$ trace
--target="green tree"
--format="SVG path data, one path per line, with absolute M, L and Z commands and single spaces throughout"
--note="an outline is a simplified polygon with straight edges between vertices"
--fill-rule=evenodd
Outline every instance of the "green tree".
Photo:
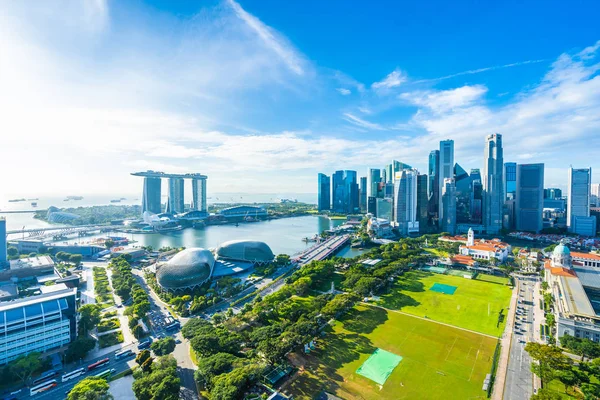
M 158 356 L 163 356 L 172 353 L 175 349 L 176 346 L 175 339 L 169 336 L 158 340 L 152 343 L 151 346 L 152 351 Z
M 549 285 L 548 282 L 544 281 L 541 284 L 541 286 L 542 290 L 546 291 L 549 289 Z
M 278 266 L 284 266 L 289 264 L 290 262 L 290 256 L 286 254 L 280 254 L 276 256 L 275 261 Z
M 9 364 L 10 372 L 24 383 L 26 383 L 33 373 L 37 371 L 42 367 L 42 363 L 40 359 L 40 353 L 34 352 L 27 355 L 20 356 Z
M 106 380 L 107 379 L 91 376 L 85 378 L 80 381 L 72 388 L 67 397 L 68 400 L 112 400 L 113 398 L 109 393 L 109 385 Z
M 101 318 L 100 314 L 101 306 L 94 304 L 85 304 L 79 308 L 80 319 L 79 324 L 79 331 L 80 335 L 86 335 L 88 331 L 94 328 L 100 322 Z
M 143 350 L 139 353 L 138 353 L 135 359 L 135 361 L 137 364 L 141 366 L 144 362 L 150 358 L 151 358 L 151 354 L 149 350 Z
M 531 396 L 530 400 L 561 400 L 562 397 L 556 392 L 549 389 L 544 388 L 540 388 L 537 393 Z
M 580 387 L 581 392 L 584 394 L 584 399 L 587 400 L 598 399 L 600 396 L 600 387 L 598 384 L 588 383 L 583 383 Z
M 213 379 L 219 375 L 230 371 L 238 359 L 237 357 L 227 353 L 218 353 L 211 356 L 200 358 L 197 369 L 194 374 L 196 382 L 201 385 L 208 387 L 210 389 L 212 386 Z
M 566 370 L 561 370 L 556 372 L 556 378 L 563 384 L 565 388 L 565 392 L 568 393 L 568 389 L 573 387 L 574 386 L 578 383 L 578 377 L 571 368 Z
M 106 249 L 111 249 L 115 244 L 114 240 L 108 239 L 104 242 Z
M 69 262 L 76 266 L 78 266 L 81 264 L 82 258 L 83 258 L 81 254 L 71 254 L 69 258 Z
M 538 362 L 531 363 L 531 370 L 542 380 L 542 386 L 551 381 L 555 378 L 558 371 L 563 371 L 571 368 L 572 360 L 563 354 L 562 350 L 556 346 L 541 344 L 533 342 L 526 343 L 525 349 L 533 359 Z
M 17 257 L 19 256 L 19 252 L 17 248 L 13 246 L 9 246 L 7 249 L 7 255 L 12 258 Z
M 96 340 L 92 338 L 88 337 L 84 337 L 80 336 L 72 342 L 69 345 L 65 353 L 65 361 L 69 363 L 83 359 L 88 353 L 90 351 L 95 348 Z
M 177 400 L 179 396 L 180 380 L 177 376 L 177 362 L 171 355 L 159 357 L 153 365 L 149 369 L 145 370 L 142 368 L 135 371 L 134 376 L 135 380 L 133 384 L 133 390 L 137 400 Z

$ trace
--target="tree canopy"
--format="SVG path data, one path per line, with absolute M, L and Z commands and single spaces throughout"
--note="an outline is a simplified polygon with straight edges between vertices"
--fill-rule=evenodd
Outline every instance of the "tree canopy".
M 77 383 L 69 393 L 67 397 L 68 400 L 110 400 L 114 398 L 109 393 L 109 385 L 106 380 L 107 379 L 91 376 L 83 379 Z

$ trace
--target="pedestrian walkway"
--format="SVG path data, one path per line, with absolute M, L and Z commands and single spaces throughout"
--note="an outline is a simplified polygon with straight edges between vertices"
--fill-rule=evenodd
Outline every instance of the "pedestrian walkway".
M 507 314 L 507 321 L 501 341 L 501 350 L 492 393 L 492 400 L 502 400 L 503 398 L 509 361 L 511 344 L 512 344 L 512 333 L 514 328 L 515 314 L 517 306 L 518 295 L 520 288 L 520 283 L 519 279 L 515 279 L 516 284 L 513 290 L 510 303 L 509 310 Z

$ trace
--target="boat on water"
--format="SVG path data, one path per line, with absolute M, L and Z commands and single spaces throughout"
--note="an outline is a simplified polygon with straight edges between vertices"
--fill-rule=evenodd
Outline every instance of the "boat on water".
M 113 199 L 109 201 L 112 203 L 120 203 L 121 201 L 121 199 Z
M 26 201 L 26 199 L 25 198 L 21 198 L 19 199 L 9 199 L 8 202 L 19 202 Z
M 38 203 L 37 205 L 37 202 L 31 202 L 31 206 L 33 207 L 37 207 Z
M 85 197 L 81 196 L 78 196 L 68 195 L 70 196 L 66 196 L 66 200 L 72 200 L 76 201 L 81 200 Z
M 318 238 L 318 235 L 316 235 L 310 238 L 308 237 L 301 238 L 303 239 L 301 240 L 308 243 L 309 242 L 317 242 Z

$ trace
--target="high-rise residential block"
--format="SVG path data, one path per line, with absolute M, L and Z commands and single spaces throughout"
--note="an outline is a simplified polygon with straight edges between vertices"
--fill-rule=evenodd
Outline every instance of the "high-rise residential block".
M 577 234 L 587 236 L 594 236 L 596 231 L 596 218 L 590 216 L 590 205 L 592 172 L 591 168 L 576 169 L 570 168 L 569 169 L 567 209 L 567 226 L 570 231 Z
M 484 154 L 484 163 L 482 172 L 484 223 L 487 234 L 497 234 L 502 228 L 504 197 L 503 183 L 504 185 L 503 175 L 504 163 L 503 158 L 502 135 L 496 133 L 487 136 Z
M 403 235 L 418 233 L 419 229 L 419 225 L 417 211 L 417 181 L 418 171 L 405 169 L 396 173 L 395 179 L 394 214 L 394 219 L 398 227 L 399 232 Z
M 331 181 L 330 177 L 320 172 L 318 175 L 318 210 L 323 211 L 330 210 L 331 206 Z
M 442 199 L 444 183 L 445 179 L 452 179 L 454 170 L 454 140 L 446 140 L 440 141 L 438 177 L 439 186 L 438 199 L 438 217 L 441 222 L 445 217 L 444 212 L 444 208 L 442 205 Z
M 544 164 L 521 164 L 517 165 L 517 186 L 515 202 L 515 215 L 516 229 L 522 231 L 536 232 L 537 233 L 543 229 L 543 196 L 544 174 Z
M 440 209 L 442 210 L 441 215 L 444 217 L 440 219 L 442 231 L 447 232 L 454 235 L 456 231 L 456 193 L 455 180 L 452 178 L 445 178 L 443 181 L 441 205 Z

